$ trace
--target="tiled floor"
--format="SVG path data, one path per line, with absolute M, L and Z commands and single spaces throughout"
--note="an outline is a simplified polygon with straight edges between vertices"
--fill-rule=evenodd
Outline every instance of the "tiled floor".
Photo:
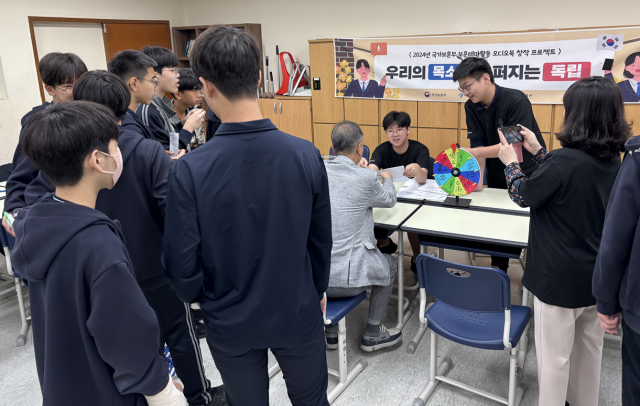
M 347 337 L 350 368 L 361 358 L 367 359 L 368 366 L 332 405 L 339 406 L 388 406 L 393 405 L 412 406 L 414 400 L 426 386 L 428 378 L 430 343 L 428 330 L 414 354 L 406 354 L 406 346 L 417 330 L 419 322 L 415 313 L 404 329 L 404 343 L 373 353 L 365 353 L 359 349 L 359 342 L 365 327 L 368 304 L 366 300 L 347 317 Z M 27 346 L 15 348 L 15 340 L 20 324 L 16 299 L 0 299 L 0 389 L 0 406 L 28 406 L 41 404 L 42 400 L 40 394 L 33 355 L 33 341 L 30 333 Z M 439 357 L 449 356 L 454 364 L 448 376 L 500 396 L 507 396 L 509 357 L 507 352 L 479 350 L 459 345 L 439 338 Z M 621 404 L 621 365 L 619 344 L 606 339 L 603 357 L 599 406 L 615 406 Z M 500 404 L 448 385 L 440 384 L 426 405 L 497 405 Z M 530 343 L 526 360 L 523 379 L 528 388 L 522 402 L 523 406 L 538 405 L 537 370 L 532 328 L 530 330 Z M 270 405 L 275 406 L 290 406 L 281 372 L 272 380 L 270 390 Z M 517 261 L 512 261 L 509 273 L 512 283 L 512 303 L 520 303 L 520 279 L 523 271 Z M 214 385 L 222 384 L 204 339 L 201 344 L 208 377 Z M 444 259 L 461 263 L 470 263 L 467 253 L 447 251 Z M 388 312 L 386 325 L 392 327 L 396 325 L 397 313 L 393 299 Z M 337 352 L 330 350 L 327 354 L 329 367 L 337 369 Z M 477 264 L 487 266 L 490 260 L 480 257 Z M 329 377 L 329 390 L 337 383 L 337 378 Z M 4 272 L 4 258 L 0 256 L 0 272 Z M 413 275 L 409 273 L 405 278 L 408 283 L 413 283 Z M 404 247 L 410 247 L 407 240 Z

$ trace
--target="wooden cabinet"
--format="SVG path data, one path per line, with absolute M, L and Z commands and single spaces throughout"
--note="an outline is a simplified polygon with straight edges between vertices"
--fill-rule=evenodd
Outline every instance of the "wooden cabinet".
M 457 135 L 458 130 L 454 129 L 442 129 L 420 128 L 418 130 L 418 141 L 429 148 L 430 156 L 435 158 L 437 155 L 446 149 L 451 147 L 451 144 L 457 143 L 458 133 Z
M 460 103 L 454 102 L 418 102 L 418 109 L 417 126 L 425 128 L 441 128 L 454 129 L 458 128 L 458 112 Z
M 625 111 L 626 119 L 633 124 L 633 135 L 640 135 L 640 105 L 636 105 L 626 104 L 625 107 Z
M 363 132 L 363 145 L 369 146 L 370 151 L 371 155 L 375 149 L 379 144 L 379 136 L 378 132 L 379 126 L 367 126 L 361 125 L 360 127 Z
M 461 147 L 465 147 L 470 148 L 470 141 L 468 138 L 467 129 L 459 129 L 458 132 L 458 142 Z
M 321 90 L 312 90 L 313 109 L 315 113 L 314 118 L 314 123 L 337 123 L 344 120 L 344 106 L 343 99 L 335 97 L 336 69 L 336 65 L 334 62 L 334 48 L 333 41 L 329 40 L 321 40 L 317 41 L 310 41 L 309 46 L 311 77 L 320 79 Z
M 459 124 L 458 128 L 467 130 L 466 114 L 465 109 L 465 103 L 460 103 L 460 115 Z
M 550 133 L 552 126 L 553 105 L 541 105 L 537 104 L 532 106 L 532 110 L 537 123 L 542 133 Z M 512 123 L 515 125 L 518 123 Z
M 562 126 L 564 119 L 564 105 L 553 105 L 553 129 L 552 133 L 554 135 L 549 137 L 552 139 L 550 140 L 551 144 L 550 147 L 548 144 L 547 148 L 549 151 L 557 149 L 562 148 L 558 140 L 556 139 L 555 134 L 559 131 Z
M 332 145 L 331 140 L 331 133 L 333 128 L 335 124 L 321 124 L 315 123 L 313 127 L 314 135 L 314 144 L 318 149 L 322 155 L 328 155 Z
M 344 98 L 344 112 L 345 120 L 352 121 L 360 125 L 369 125 L 378 126 L 378 100 L 351 98 Z
M 258 99 L 258 103 L 262 114 L 264 118 L 269 118 L 279 130 L 297 137 L 313 142 L 313 133 L 311 107 L 311 102 L 308 98 L 302 99 L 297 98 L 293 99 Z

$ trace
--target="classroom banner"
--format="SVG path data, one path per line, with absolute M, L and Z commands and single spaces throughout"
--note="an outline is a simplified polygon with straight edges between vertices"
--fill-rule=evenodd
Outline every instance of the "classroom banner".
M 334 38 L 336 73 L 335 97 L 379 98 L 405 100 L 463 102 L 467 100 L 452 78 L 453 72 L 462 59 L 471 56 L 486 58 L 492 66 L 495 80 L 498 85 L 522 90 L 533 103 L 562 103 L 563 94 L 574 81 L 591 76 L 606 76 L 615 81 L 622 91 L 626 103 L 640 103 L 640 27 L 611 27 L 594 29 L 542 31 L 492 34 L 467 34 L 417 37 L 375 38 Z M 604 69 L 609 61 L 613 60 L 612 68 Z

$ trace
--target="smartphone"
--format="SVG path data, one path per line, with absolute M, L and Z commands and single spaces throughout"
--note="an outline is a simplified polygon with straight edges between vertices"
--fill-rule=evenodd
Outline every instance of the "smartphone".
M 506 139 L 509 144 L 518 143 L 523 142 L 524 139 L 521 133 L 523 127 L 519 126 L 504 126 L 497 129 L 502 132 Z
M 605 60 L 603 64 L 602 70 L 607 71 L 611 71 L 612 69 L 614 60 L 612 59 L 605 59 Z
M 3 216 L 9 226 L 13 229 L 14 217 L 9 213 L 4 211 Z

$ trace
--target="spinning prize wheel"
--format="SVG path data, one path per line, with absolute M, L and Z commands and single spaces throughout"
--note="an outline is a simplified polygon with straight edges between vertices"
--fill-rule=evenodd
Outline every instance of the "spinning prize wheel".
M 436 157 L 433 169 L 433 175 L 436 182 L 440 188 L 448 194 L 456 198 L 448 197 L 443 204 L 461 207 L 468 207 L 471 200 L 467 199 L 460 200 L 459 196 L 464 196 L 472 192 L 477 186 L 480 179 L 480 169 L 476 160 L 471 154 L 464 150 L 458 148 L 456 144 L 452 144 L 452 148 L 445 150 Z

